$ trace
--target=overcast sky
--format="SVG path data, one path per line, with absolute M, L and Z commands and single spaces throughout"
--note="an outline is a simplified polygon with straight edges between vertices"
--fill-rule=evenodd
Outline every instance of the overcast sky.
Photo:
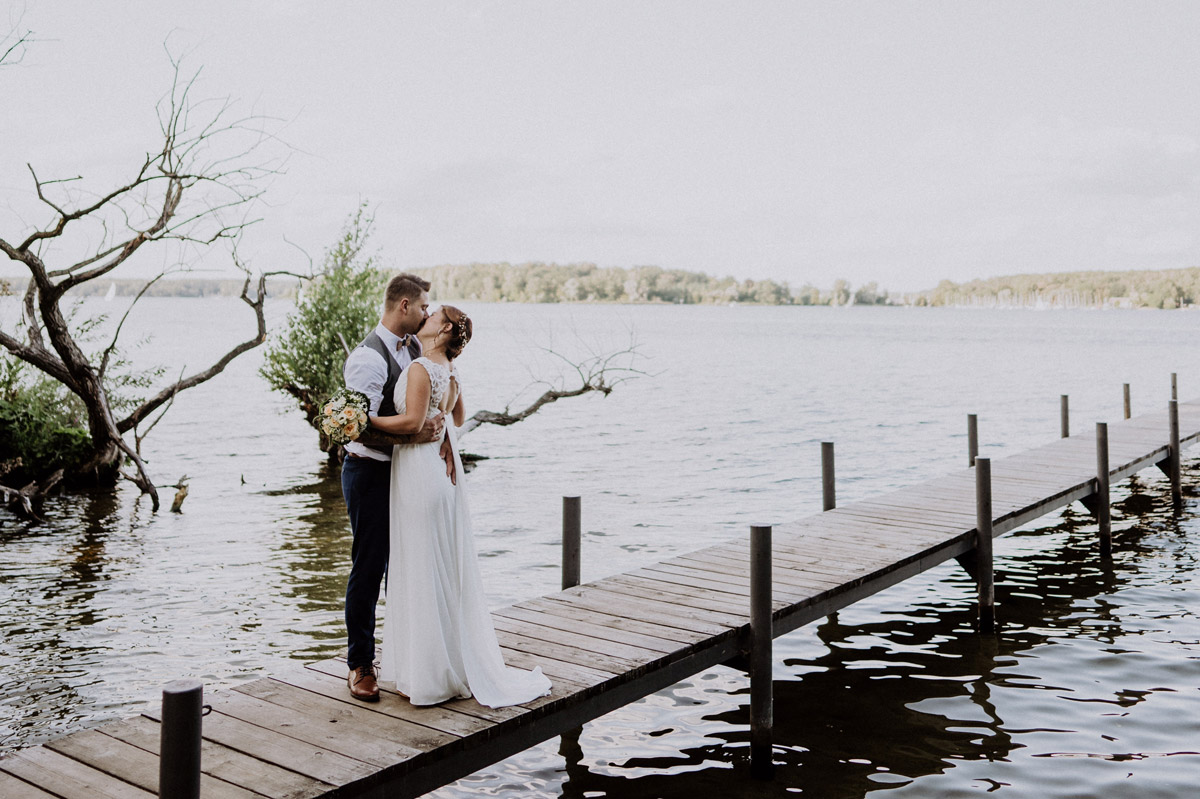
M 30 204 L 29 161 L 43 177 L 83 176 L 96 190 L 130 172 L 140 152 L 158 146 L 154 107 L 172 78 L 163 42 L 202 73 L 197 96 L 234 98 L 242 111 L 275 116 L 292 152 L 242 250 L 260 268 L 300 268 L 303 260 L 285 238 L 319 256 L 361 198 L 375 208 L 378 243 L 390 265 L 400 268 L 475 261 L 590 261 L 605 266 L 659 266 L 828 286 L 837 276 L 900 290 L 1012 272 L 1200 266 L 1197 220 L 1200 203 L 1200 2 L 1002 2 L 497 2 L 81 2 L 29 0 L 8 5 L 8 25 L 32 30 L 36 39 L 20 63 L 0 71 L 0 237 L 12 240 L 50 217 Z

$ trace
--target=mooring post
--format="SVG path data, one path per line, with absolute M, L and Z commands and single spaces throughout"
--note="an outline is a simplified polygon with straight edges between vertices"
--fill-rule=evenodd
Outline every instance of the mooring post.
M 1171 384 L 1171 399 L 1175 401 L 1179 400 L 1178 399 L 1177 382 L 1177 374 L 1172 372 L 1170 376 Z
M 1112 549 L 1111 514 L 1110 509 L 1110 482 L 1108 429 L 1106 423 L 1096 423 L 1097 464 L 1096 491 L 1095 502 L 1102 556 L 1111 557 Z
M 581 498 L 577 496 L 564 496 L 562 508 L 562 591 L 580 585 L 581 545 Z
M 160 730 L 159 789 L 158 796 L 162 799 L 200 799 L 202 702 L 203 686 L 197 679 L 183 679 L 169 683 L 162 691 L 162 709 Z
M 1124 412 L 1124 419 L 1131 419 L 1131 403 L 1130 384 L 1126 382 L 1123 386 Z
M 969 466 L 974 466 L 978 452 L 978 439 L 977 414 L 968 414 L 967 418 L 968 440 L 968 452 Z
M 1061 395 L 1060 404 L 1060 414 L 1061 438 L 1069 438 L 1069 404 L 1068 395 Z
M 772 589 L 772 526 L 752 526 L 750 548 L 750 616 L 751 644 L 749 673 L 751 686 L 751 773 L 756 778 L 769 779 L 773 771 L 772 743 L 773 731 L 773 677 L 772 670 L 773 654 Z
M 990 633 L 995 631 L 995 603 L 993 557 L 993 527 L 990 458 L 977 458 L 975 463 L 976 475 L 976 496 L 977 500 L 976 575 L 978 598 L 980 632 Z
M 1173 506 L 1177 508 L 1182 507 L 1181 462 L 1179 417 L 1178 412 L 1178 403 L 1177 399 L 1172 399 L 1169 404 L 1170 446 L 1169 465 L 1169 473 Z
M 822 479 L 822 495 L 823 499 L 822 506 L 823 511 L 834 509 L 836 505 L 835 488 L 835 475 L 834 442 L 821 442 Z

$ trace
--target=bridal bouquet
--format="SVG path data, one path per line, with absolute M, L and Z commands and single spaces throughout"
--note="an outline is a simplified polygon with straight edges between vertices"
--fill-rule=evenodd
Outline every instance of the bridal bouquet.
M 368 417 L 369 403 L 367 397 L 360 392 L 345 388 L 338 390 L 324 406 L 320 420 L 321 430 L 335 443 L 344 445 L 357 439 L 368 426 Z

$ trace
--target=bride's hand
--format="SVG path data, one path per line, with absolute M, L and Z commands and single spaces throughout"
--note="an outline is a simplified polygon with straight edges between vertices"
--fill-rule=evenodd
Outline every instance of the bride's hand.
M 421 429 L 413 438 L 413 443 L 419 444 L 432 442 L 441 439 L 445 420 L 444 413 L 438 413 L 438 414 L 425 420 L 425 422 Z

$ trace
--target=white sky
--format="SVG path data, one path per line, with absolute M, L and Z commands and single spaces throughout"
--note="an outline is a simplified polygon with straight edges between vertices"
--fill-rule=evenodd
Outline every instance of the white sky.
M 198 94 L 237 99 L 241 108 L 287 119 L 282 135 L 295 150 L 241 250 L 259 268 L 301 268 L 303 260 L 284 238 L 319 256 L 361 198 L 376 208 L 377 243 L 395 268 L 476 261 L 592 261 L 605 266 L 651 265 L 828 286 L 837 276 L 900 290 L 1012 272 L 1177 267 L 1200 265 L 1196 220 L 1200 204 L 1200 2 L 614 2 L 100 2 L 29 0 L 8 6 L 7 18 L 38 38 L 20 64 L 0 69 L 0 236 L 12 241 L 50 217 L 30 204 L 29 161 L 43 177 L 85 176 L 97 190 L 125 173 L 158 140 L 154 105 L 171 81 L 164 40 L 203 71 Z M 150 256 L 124 274 L 159 266 Z

